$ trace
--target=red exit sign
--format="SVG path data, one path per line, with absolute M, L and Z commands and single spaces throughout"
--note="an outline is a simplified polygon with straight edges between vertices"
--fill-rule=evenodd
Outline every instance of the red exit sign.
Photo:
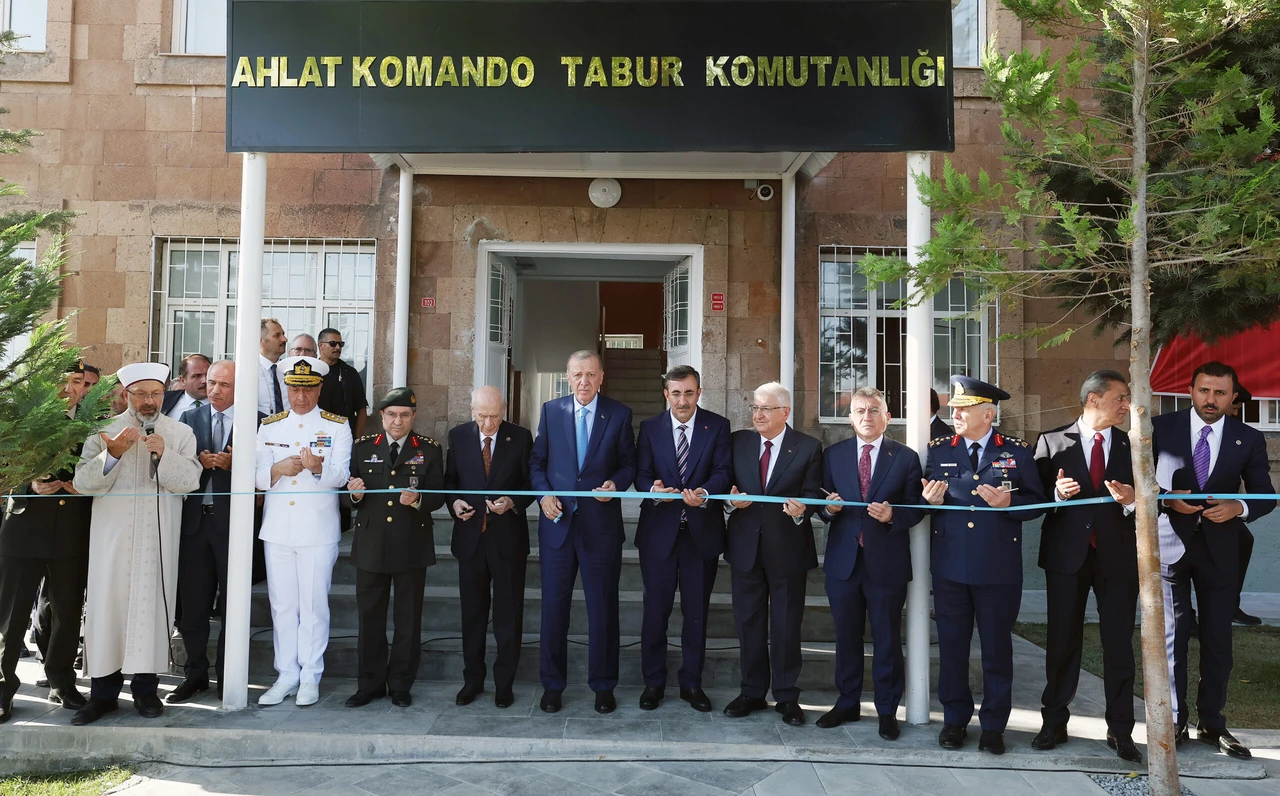
M 725 311 L 725 293 L 711 293 L 711 308 L 713 312 L 721 312 Z
M 422 308 L 435 308 L 436 304 L 436 301 L 434 297 L 423 297 L 421 301 L 422 301 Z

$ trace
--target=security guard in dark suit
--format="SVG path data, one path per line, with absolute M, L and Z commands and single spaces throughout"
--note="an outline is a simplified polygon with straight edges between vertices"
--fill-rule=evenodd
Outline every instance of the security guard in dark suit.
M 1003 736 L 1011 710 L 1011 693 L 1013 672 L 1012 631 L 1020 607 L 1022 586 L 1022 522 L 1042 515 L 1041 509 L 1020 510 L 1016 507 L 1046 501 L 1032 452 L 1025 441 L 993 431 L 997 402 L 1011 397 L 1005 391 L 973 378 L 960 375 L 951 377 L 952 394 L 950 405 L 956 434 L 931 440 L 923 498 L 932 505 L 953 505 L 1003 509 L 999 511 L 933 510 L 932 570 L 935 614 L 939 640 L 939 672 L 938 697 L 944 708 L 944 726 L 938 738 L 942 748 L 960 749 L 975 708 L 969 681 L 970 646 L 975 622 L 981 639 L 984 699 L 979 715 L 982 731 L 978 749 L 999 755 L 1005 752 Z
M 412 432 L 417 400 L 412 389 L 401 387 L 390 390 L 379 406 L 384 432 L 360 438 L 353 444 L 348 498 L 356 509 L 351 557 L 356 569 L 356 594 L 359 613 L 358 664 L 358 690 L 346 702 L 347 707 L 361 707 L 389 691 L 394 705 L 404 708 L 412 704 L 410 690 L 417 675 L 421 646 L 421 620 L 427 567 L 435 564 L 431 511 L 443 505 L 444 463 L 441 448 L 435 440 Z M 389 660 L 386 636 L 387 609 L 394 584 L 393 633 Z M 366 490 L 401 488 L 399 493 L 362 494 Z M 429 495 L 414 490 L 437 490 Z
M 49 700 L 74 711 L 86 705 L 86 698 L 77 691 L 74 663 L 77 652 L 87 577 L 92 498 L 77 496 L 70 484 L 75 473 L 64 470 L 27 485 L 23 492 L 44 497 L 14 497 L 5 501 L 0 530 L 0 724 L 10 719 L 14 695 L 20 684 L 16 671 L 22 640 L 43 577 L 53 619 L 44 660 L 44 669 L 50 685 Z M 84 363 L 80 362 L 69 373 L 65 390 L 69 405 L 68 416 L 72 418 L 83 392 Z

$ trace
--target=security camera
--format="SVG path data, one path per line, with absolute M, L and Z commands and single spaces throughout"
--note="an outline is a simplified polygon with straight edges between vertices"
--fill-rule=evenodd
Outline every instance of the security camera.
M 762 201 L 771 201 L 774 197 L 775 191 L 773 187 L 768 184 L 762 183 L 754 190 L 752 198 Z

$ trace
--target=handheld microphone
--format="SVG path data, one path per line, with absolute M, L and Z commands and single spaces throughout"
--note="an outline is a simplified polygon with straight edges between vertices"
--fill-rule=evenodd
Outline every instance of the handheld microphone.
M 150 457 L 151 459 L 151 477 L 155 480 L 157 473 L 160 456 L 156 453 L 152 452 Z M 144 425 L 143 431 L 146 436 L 149 436 L 153 434 L 155 429 L 153 421 Z

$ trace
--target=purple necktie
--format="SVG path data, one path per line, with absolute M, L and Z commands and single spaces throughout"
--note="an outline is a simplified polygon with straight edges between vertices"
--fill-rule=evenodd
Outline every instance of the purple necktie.
M 871 459 L 870 455 L 873 447 L 870 443 L 863 446 L 859 462 L 859 477 L 860 481 L 861 497 L 863 501 L 869 502 L 869 495 L 872 472 Z M 864 546 L 864 539 L 863 534 L 860 530 L 858 538 L 858 543 L 860 547 Z
M 1210 450 L 1207 438 L 1212 432 L 1212 426 L 1204 426 L 1201 430 L 1199 439 L 1193 451 L 1193 464 L 1199 488 L 1204 489 L 1210 471 Z

